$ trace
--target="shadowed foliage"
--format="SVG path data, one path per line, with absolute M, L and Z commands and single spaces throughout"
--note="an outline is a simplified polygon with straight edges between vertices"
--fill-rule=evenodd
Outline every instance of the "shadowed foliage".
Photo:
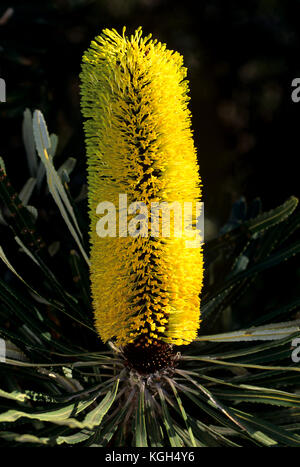
M 42 112 L 27 110 L 24 115 L 24 139 L 28 161 L 37 171 L 27 180 L 21 191 L 15 191 L 12 174 L 7 173 L 2 159 L 0 173 L 1 228 L 8 240 L 0 243 L 3 275 L 0 281 L 0 437 L 2 446 L 32 445 L 143 446 L 300 446 L 299 390 L 300 376 L 299 362 L 292 359 L 293 341 L 299 334 L 299 312 L 300 300 L 297 286 L 300 220 L 298 200 L 293 196 L 272 210 L 264 212 L 258 199 L 247 207 L 243 198 L 234 204 L 230 218 L 218 236 L 205 244 L 205 283 L 202 301 L 202 327 L 197 340 L 187 347 L 174 347 L 174 358 L 167 360 L 165 367 L 155 373 L 138 371 L 128 364 L 127 356 L 111 342 L 107 347 L 100 343 L 93 326 L 88 279 L 88 261 L 86 249 L 85 193 L 76 193 L 69 189 L 73 162 L 69 159 L 58 168 L 55 157 L 56 136 L 48 133 Z M 47 203 L 47 211 L 32 205 L 34 191 L 39 189 Z M 47 236 L 47 227 L 53 222 L 61 222 L 54 239 Z M 296 271 L 296 277 L 289 272 Z

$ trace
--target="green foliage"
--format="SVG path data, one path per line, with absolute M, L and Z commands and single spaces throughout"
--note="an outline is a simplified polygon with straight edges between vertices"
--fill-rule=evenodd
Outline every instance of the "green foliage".
M 178 350 L 175 366 L 151 375 L 141 375 L 128 367 L 122 352 L 111 343 L 107 348 L 102 345 L 94 330 L 89 295 L 86 225 L 81 214 L 81 196 L 72 196 L 69 184 L 74 163 L 70 160 L 58 169 L 54 166 L 57 137 L 49 134 L 41 112 L 36 111 L 33 117 L 28 109 L 24 116 L 23 135 L 31 174 L 20 194 L 13 188 L 2 161 L 0 166 L 1 234 L 0 256 L 2 260 L 0 286 L 0 437 L 2 446 L 36 445 L 137 446 L 200 446 L 300 446 L 300 365 L 291 360 L 293 338 L 299 336 L 300 321 L 299 316 L 300 299 L 296 286 L 299 269 L 295 259 L 300 250 L 299 232 L 300 216 L 296 198 L 292 197 L 270 212 L 261 213 L 258 201 L 248 216 L 244 201 L 234 206 L 230 220 L 219 237 L 205 244 L 206 279 L 202 303 L 202 321 L 198 340 L 187 348 Z M 46 225 L 59 219 L 52 213 L 56 210 L 67 229 L 57 229 L 55 239 L 47 238 L 47 231 L 39 221 L 43 211 L 30 204 L 36 193 L 44 200 L 52 202 Z

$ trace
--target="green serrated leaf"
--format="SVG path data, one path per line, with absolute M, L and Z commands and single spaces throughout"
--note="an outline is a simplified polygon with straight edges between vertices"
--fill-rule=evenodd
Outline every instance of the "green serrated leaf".
M 298 203 L 298 199 L 292 195 L 286 202 L 274 209 L 266 213 L 260 215 L 254 219 L 249 221 L 245 223 L 245 227 L 249 229 L 252 234 L 256 234 L 261 232 L 279 223 L 284 221 L 287 217 L 291 215 L 296 208 Z
M 47 445 L 49 443 L 50 439 L 51 438 L 43 437 L 38 437 L 34 435 L 30 434 L 21 434 L 13 432 L 5 431 L 1 431 L 0 433 L 0 437 L 8 441 L 13 441 L 23 443 L 30 443 Z
M 291 321 L 280 323 L 270 324 L 262 326 L 256 327 L 252 327 L 248 329 L 234 332 L 226 333 L 222 333 L 214 335 L 206 336 L 200 336 L 195 340 L 199 342 L 203 341 L 224 342 L 256 341 L 257 340 L 276 340 L 284 338 L 296 332 L 300 331 L 300 320 Z
M 0 423 L 5 422 L 14 422 L 22 417 L 37 420 L 51 422 L 60 425 L 64 425 L 68 426 L 72 428 L 83 428 L 86 426 L 82 426 L 81 422 L 73 418 L 68 418 L 73 414 L 78 414 L 85 409 L 94 402 L 95 398 L 87 401 L 81 401 L 77 403 L 67 405 L 58 409 L 54 409 L 49 411 L 24 411 L 11 409 L 5 412 L 0 414 Z

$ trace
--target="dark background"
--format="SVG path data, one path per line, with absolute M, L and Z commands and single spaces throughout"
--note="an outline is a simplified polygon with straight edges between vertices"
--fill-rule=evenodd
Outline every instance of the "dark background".
M 192 121 L 202 177 L 206 216 L 213 222 L 213 229 L 208 228 L 207 234 L 212 235 L 228 218 L 232 203 L 243 195 L 249 202 L 258 196 L 262 199 L 264 210 L 274 207 L 291 195 L 299 195 L 298 173 L 300 105 L 291 101 L 291 81 L 300 74 L 300 0 L 225 1 L 221 0 L 197 1 L 157 0 L 55 0 L 51 1 L 0 1 L 0 19 L 8 7 L 14 10 L 8 21 L 0 20 L 0 77 L 5 79 L 7 87 L 7 103 L 0 103 L 0 155 L 5 159 L 7 171 L 19 190 L 26 180 L 27 164 L 22 139 L 22 120 L 25 107 L 43 110 L 50 131 L 59 134 L 57 167 L 70 155 L 78 160 L 70 188 L 76 193 L 85 181 L 85 152 L 79 101 L 79 75 L 82 54 L 92 39 L 106 27 L 121 30 L 126 24 L 128 35 L 141 25 L 146 35 L 152 33 L 154 37 L 183 54 L 190 82 Z M 39 199 L 32 203 L 38 207 Z

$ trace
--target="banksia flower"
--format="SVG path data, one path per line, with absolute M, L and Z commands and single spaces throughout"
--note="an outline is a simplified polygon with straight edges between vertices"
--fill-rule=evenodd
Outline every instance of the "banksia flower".
M 183 57 L 178 53 L 170 50 L 149 36 L 143 39 L 141 27 L 128 39 L 124 28 L 122 37 L 114 30 L 106 30 L 91 43 L 91 47 L 84 53 L 81 77 L 81 100 L 87 148 L 91 254 L 91 284 L 96 328 L 103 341 L 114 339 L 117 345 L 130 348 L 189 344 L 196 337 L 200 314 L 200 299 L 203 271 L 201 245 L 189 245 L 190 234 L 182 226 L 182 217 L 178 229 L 170 228 L 169 235 L 163 235 L 164 225 L 153 231 L 154 218 L 150 214 L 152 207 L 173 203 L 184 211 L 185 203 L 193 203 L 193 220 L 191 224 L 195 228 L 195 203 L 200 200 L 201 193 L 196 154 L 192 136 L 188 94 L 187 70 L 183 66 Z M 171 210 L 170 226 L 177 215 Z M 106 224 L 107 230 L 103 236 L 98 233 Z M 157 219 L 163 220 L 162 210 Z

